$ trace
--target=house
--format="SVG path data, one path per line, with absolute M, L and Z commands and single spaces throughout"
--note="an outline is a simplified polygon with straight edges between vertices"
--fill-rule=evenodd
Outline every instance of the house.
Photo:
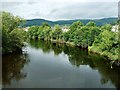
M 62 28 L 62 31 L 65 32 L 69 31 L 69 28 Z
M 30 27 L 24 27 L 26 28 L 21 28 L 27 32 Z
M 111 30 L 113 32 L 118 32 L 118 25 L 114 25 Z

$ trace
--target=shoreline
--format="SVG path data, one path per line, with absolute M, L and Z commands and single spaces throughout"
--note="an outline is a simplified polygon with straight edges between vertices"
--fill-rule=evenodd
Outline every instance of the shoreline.
M 86 50 L 90 53 L 92 53 L 100 55 L 107 58 L 108 60 L 113 61 L 119 61 L 120 63 L 119 59 L 115 59 L 115 60 L 106 55 L 101 53 L 102 52 L 98 52 L 94 50 L 93 49 L 92 51 L 90 46 L 86 47 L 81 47 L 83 46 L 76 45 L 72 42 L 67 42 L 69 41 L 66 42 L 61 40 L 57 40 L 49 39 L 50 40 L 46 39 L 36 39 L 38 40 L 49 41 L 53 43 L 65 44 L 69 46 L 72 46 L 80 48 L 84 50 Z M 34 39 L 33 38 L 33 40 L 34 40 Z

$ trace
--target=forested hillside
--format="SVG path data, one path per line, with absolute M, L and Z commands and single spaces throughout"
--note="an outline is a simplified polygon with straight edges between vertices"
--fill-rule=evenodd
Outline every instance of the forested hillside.
M 42 25 L 43 22 L 47 22 L 49 25 L 54 26 L 55 24 L 64 25 L 68 24 L 69 25 L 73 23 L 74 22 L 78 21 L 79 20 L 84 24 L 86 25 L 87 23 L 91 21 L 96 23 L 97 26 L 101 26 L 107 24 L 112 24 L 116 23 L 117 19 L 118 18 L 105 18 L 103 19 L 93 19 L 95 20 L 87 19 L 82 19 L 70 20 L 63 20 L 55 21 L 51 21 L 43 19 L 36 19 L 26 20 L 26 22 L 27 23 L 20 25 L 25 27 L 32 26 L 37 26 Z

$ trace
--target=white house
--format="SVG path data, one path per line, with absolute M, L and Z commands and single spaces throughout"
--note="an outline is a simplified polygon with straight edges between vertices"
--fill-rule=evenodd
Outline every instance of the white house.
M 23 28 L 24 31 L 25 29 L 26 33 L 30 27 L 27 27 Z
M 62 31 L 65 32 L 69 31 L 69 28 L 62 28 Z
M 116 32 L 118 32 L 118 25 L 114 25 L 111 30 L 111 31 Z

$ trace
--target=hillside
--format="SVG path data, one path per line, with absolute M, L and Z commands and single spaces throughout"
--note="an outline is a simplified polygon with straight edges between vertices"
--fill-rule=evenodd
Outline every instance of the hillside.
M 80 20 L 81 22 L 85 24 L 89 22 L 90 21 L 91 21 L 95 22 L 97 26 L 101 26 L 107 24 L 107 23 L 112 24 L 114 24 L 117 20 L 117 18 L 104 18 L 102 19 L 96 19 L 92 20 L 88 19 L 83 19 L 69 20 L 63 20 L 55 21 L 51 21 L 43 19 L 36 19 L 26 20 L 26 22 L 23 26 L 22 24 L 23 27 L 34 26 L 38 26 L 42 24 L 44 22 L 46 22 L 52 26 L 56 24 L 62 25 L 71 24 L 76 21 Z

